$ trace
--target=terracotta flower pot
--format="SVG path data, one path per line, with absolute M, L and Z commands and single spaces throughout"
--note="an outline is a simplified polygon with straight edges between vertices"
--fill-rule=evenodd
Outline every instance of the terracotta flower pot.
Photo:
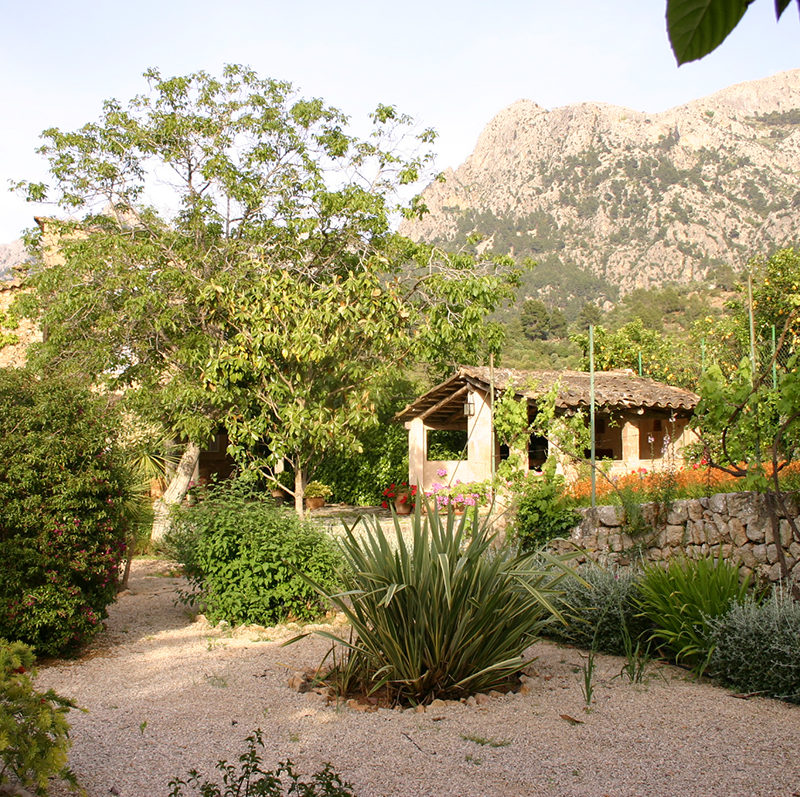
M 307 497 L 305 500 L 307 510 L 312 511 L 320 508 L 325 505 L 325 499 L 321 497 Z
M 395 510 L 398 515 L 408 515 L 412 512 L 413 504 L 408 496 L 404 501 L 400 501 L 399 498 L 394 500 L 394 506 Z

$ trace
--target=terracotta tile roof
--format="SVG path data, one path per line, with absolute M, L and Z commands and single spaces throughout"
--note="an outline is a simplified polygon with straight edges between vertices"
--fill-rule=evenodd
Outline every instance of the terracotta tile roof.
M 700 398 L 693 392 L 638 376 L 630 371 L 597 371 L 595 375 L 596 406 L 608 409 L 661 409 L 684 415 L 692 413 Z M 575 371 L 525 371 L 501 368 L 494 368 L 494 387 L 502 391 L 512 389 L 534 401 L 559 381 L 560 388 L 556 404 L 559 409 L 576 409 L 589 406 L 590 394 L 590 373 Z M 399 421 L 407 421 L 422 414 L 439 422 L 455 418 L 461 411 L 466 387 L 472 387 L 488 393 L 490 386 L 490 371 L 489 367 L 461 366 L 453 376 L 417 399 L 394 417 Z

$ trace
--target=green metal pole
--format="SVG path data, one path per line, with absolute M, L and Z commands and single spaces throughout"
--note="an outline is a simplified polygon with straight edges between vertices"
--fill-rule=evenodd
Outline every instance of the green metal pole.
M 755 348 L 754 316 L 753 309 L 752 284 L 752 275 L 748 273 L 748 301 L 749 323 L 750 347 L 750 354 L 752 373 L 752 381 L 754 387 L 757 381 L 758 376 L 756 367 Z
M 490 352 L 490 404 L 491 410 L 490 414 L 491 424 L 490 434 L 491 444 L 491 476 L 493 488 L 496 475 L 496 445 L 494 429 L 495 393 L 494 362 L 494 353 Z
M 777 361 L 776 340 L 776 329 L 774 323 L 771 327 L 772 351 L 772 377 L 773 389 L 777 389 L 777 369 L 776 365 Z
M 589 351 L 590 373 L 590 436 L 591 442 L 590 453 L 591 475 L 591 506 L 593 510 L 596 505 L 596 474 L 595 470 L 596 456 L 595 410 L 595 374 L 594 351 L 594 338 L 593 325 L 589 325 Z
M 638 353 L 638 373 L 640 377 L 643 375 L 642 370 L 642 356 L 641 349 Z

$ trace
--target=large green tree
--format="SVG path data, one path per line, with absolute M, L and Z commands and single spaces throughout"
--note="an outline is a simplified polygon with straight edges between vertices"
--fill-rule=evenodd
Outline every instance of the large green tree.
M 46 340 L 30 354 L 37 367 L 74 370 L 123 392 L 125 402 L 144 417 L 160 421 L 186 443 L 181 463 L 156 511 L 155 536 L 165 530 L 169 505 L 182 499 L 204 440 L 224 421 L 229 423 L 241 461 L 275 465 L 283 454 L 298 465 L 296 504 L 301 508 L 307 451 L 352 444 L 369 417 L 370 393 L 381 381 L 370 377 L 378 364 L 430 357 L 456 359 L 496 345 L 496 335 L 483 327 L 484 316 L 505 294 L 507 284 L 491 263 L 479 274 L 465 258 L 449 257 L 398 238 L 389 224 L 400 206 L 397 195 L 420 177 L 431 156 L 425 150 L 435 138 L 430 130 L 416 130 L 411 119 L 382 104 L 372 116 L 372 130 L 365 138 L 349 134 L 347 117 L 317 99 L 300 98 L 288 83 L 260 78 L 248 68 L 228 65 L 219 79 L 203 72 L 170 79 L 148 70 L 149 91 L 125 104 L 107 100 L 99 120 L 72 132 L 46 130 L 40 151 L 49 161 L 53 185 L 20 183 L 30 199 L 50 198 L 74 215 L 72 220 L 49 219 L 32 239 L 39 260 L 30 275 L 26 308 L 47 330 Z M 417 214 L 425 209 L 413 199 L 404 212 Z
M 629 369 L 637 373 L 641 362 L 642 375 L 662 382 L 689 387 L 695 386 L 700 367 L 700 360 L 689 355 L 689 350 L 685 343 L 675 338 L 670 338 L 644 325 L 638 318 L 613 331 L 601 326 L 594 327 L 594 348 L 595 368 L 599 370 Z M 576 334 L 572 338 L 583 350 L 582 368 L 589 370 L 589 334 Z

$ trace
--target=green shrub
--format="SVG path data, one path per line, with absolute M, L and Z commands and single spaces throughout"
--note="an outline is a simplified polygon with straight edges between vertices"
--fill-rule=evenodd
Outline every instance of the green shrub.
M 241 771 L 237 771 L 236 767 L 223 760 L 219 761 L 215 768 L 222 774 L 222 785 L 206 780 L 201 783 L 201 777 L 196 770 L 191 770 L 187 782 L 177 777 L 170 782 L 170 797 L 180 797 L 184 794 L 183 787 L 188 786 L 194 791 L 199 791 L 203 797 L 281 797 L 285 795 L 299 795 L 303 797 L 354 797 L 351 784 L 342 781 L 329 763 L 312 775 L 310 781 L 302 781 L 294 771 L 292 762 L 288 760 L 273 770 L 263 769 L 261 755 L 257 747 L 264 747 L 262 731 L 258 729 L 247 738 L 248 750 L 239 757 Z
M 602 568 L 596 565 L 586 565 L 578 571 L 580 578 L 565 580 L 561 600 L 561 612 L 569 624 L 554 623 L 548 631 L 548 635 L 557 640 L 586 649 L 592 649 L 616 655 L 626 655 L 626 632 L 628 640 L 637 640 L 652 628 L 650 622 L 642 616 L 635 599 L 638 593 L 638 578 L 636 572 Z
M 759 603 L 751 597 L 739 604 L 734 604 L 728 612 L 714 621 L 711 635 L 714 647 L 709 667 L 710 671 L 738 690 L 745 692 L 755 692 L 800 704 L 800 604 L 787 595 L 776 590 L 771 599 Z
M 329 486 L 319 481 L 311 481 L 305 486 L 304 494 L 306 498 L 322 498 L 326 500 L 331 496 L 332 490 Z
M 689 666 L 699 673 L 704 671 L 714 650 L 711 634 L 714 619 L 726 613 L 733 603 L 742 603 L 746 598 L 750 584 L 749 576 L 740 580 L 739 567 L 717 558 L 706 557 L 699 559 L 672 559 L 666 568 L 656 563 L 645 567 L 639 585 L 639 597 L 637 601 L 643 614 L 653 625 L 651 637 L 674 661 Z
M 517 498 L 517 509 L 513 535 L 522 549 L 526 551 L 535 549 L 547 544 L 553 538 L 566 535 L 580 522 L 580 516 L 574 510 L 572 501 L 565 493 L 565 482 L 562 476 L 555 474 L 554 465 L 545 468 L 541 475 L 529 475 L 523 483 Z
M 106 402 L 86 390 L 55 377 L 40 381 L 23 369 L 0 369 L 0 606 L 0 636 L 23 641 L 34 646 L 38 655 L 57 655 L 72 651 L 100 630 L 107 606 L 114 599 L 119 564 L 125 549 L 126 504 L 131 481 L 111 443 L 113 421 Z
M 9 774 L 14 776 L 25 788 L 34 788 L 37 795 L 46 795 L 50 777 L 60 777 L 74 789 L 78 789 L 75 777 L 67 766 L 67 755 L 71 743 L 66 715 L 75 704 L 51 691 L 38 692 L 32 686 L 34 656 L 31 648 L 20 642 L 10 642 L 0 638 L 0 786 L 9 782 Z
M 192 591 L 183 596 L 186 601 L 197 602 L 212 623 L 224 620 L 232 624 L 272 624 L 290 619 L 311 620 L 324 613 L 326 603 L 304 577 L 310 578 L 332 590 L 336 587 L 335 570 L 341 559 L 335 544 L 328 536 L 308 523 L 301 522 L 292 511 L 277 508 L 267 499 L 240 480 L 212 486 L 197 506 L 181 508 L 176 514 L 173 529 L 167 539 L 167 549 L 175 554 L 192 586 Z
M 493 537 L 475 515 L 457 517 L 451 508 L 446 516 L 432 511 L 423 517 L 419 501 L 412 517 L 411 539 L 405 539 L 395 516 L 395 533 L 391 540 L 374 517 L 357 530 L 349 528 L 342 543 L 348 568 L 343 572 L 344 592 L 328 596 L 333 604 L 348 617 L 354 633 L 350 640 L 334 640 L 346 648 L 346 661 L 333 677 L 347 676 L 339 682 L 341 692 L 354 687 L 366 691 L 385 690 L 394 702 L 428 702 L 436 698 L 457 698 L 505 684 L 527 664 L 522 654 L 551 618 L 559 580 L 569 571 L 560 558 L 490 550 Z

